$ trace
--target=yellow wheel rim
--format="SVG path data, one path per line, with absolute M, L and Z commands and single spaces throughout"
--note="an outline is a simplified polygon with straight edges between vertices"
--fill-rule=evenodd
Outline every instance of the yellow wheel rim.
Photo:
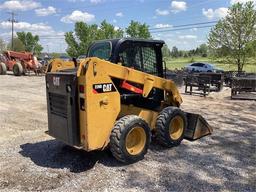
M 171 121 L 169 127 L 169 132 L 171 139 L 176 140 L 178 140 L 181 136 L 183 132 L 184 128 L 184 122 L 181 116 L 175 116 Z
M 127 152 L 131 155 L 139 155 L 137 154 L 141 153 L 145 146 L 146 142 L 146 134 L 143 128 L 141 127 L 133 127 L 129 132 L 126 137 L 126 148 Z

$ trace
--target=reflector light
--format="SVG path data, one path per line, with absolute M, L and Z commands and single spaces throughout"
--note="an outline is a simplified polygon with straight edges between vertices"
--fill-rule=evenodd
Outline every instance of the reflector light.
M 84 86 L 83 85 L 79 85 L 79 91 L 80 93 L 84 93 Z

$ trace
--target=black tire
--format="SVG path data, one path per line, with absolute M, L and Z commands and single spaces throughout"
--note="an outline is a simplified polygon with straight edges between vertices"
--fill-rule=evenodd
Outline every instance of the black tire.
M 20 62 L 19 64 L 18 61 L 13 67 L 13 72 L 15 76 L 21 76 L 23 73 L 23 68 Z
M 171 106 L 163 109 L 158 116 L 156 122 L 156 137 L 160 144 L 166 147 L 173 147 L 179 145 L 183 139 L 187 125 L 187 119 L 183 111 L 180 109 L 176 107 Z M 172 121 L 177 124 L 176 125 L 176 127 L 174 127 L 175 125 L 171 125 Z M 177 137 L 172 137 L 171 135 L 175 135 Z M 171 127 L 169 126 L 173 126 L 173 127 Z
M 124 163 L 131 163 L 135 162 L 144 158 L 144 156 L 147 152 L 151 139 L 151 132 L 149 127 L 147 123 L 141 118 L 135 115 L 127 115 L 117 120 L 111 133 L 110 140 L 110 149 L 114 157 L 118 160 Z M 132 154 L 133 153 L 132 148 L 127 148 L 127 143 L 126 143 L 131 136 L 134 130 L 138 131 L 139 129 L 143 134 L 142 140 L 140 140 L 140 136 L 134 139 L 133 137 L 133 142 L 129 142 L 135 144 L 131 147 L 136 147 L 136 145 L 141 145 L 139 150 L 137 151 L 135 149 L 135 153 L 137 152 L 137 154 Z M 138 143 L 138 141 L 140 142 L 142 143 Z
M 0 75 L 6 75 L 7 71 L 7 68 L 5 64 L 1 62 L 0 65 Z

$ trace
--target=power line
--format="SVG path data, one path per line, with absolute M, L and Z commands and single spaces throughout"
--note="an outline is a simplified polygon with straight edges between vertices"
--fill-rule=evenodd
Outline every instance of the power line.
M 185 28 L 173 29 L 166 30 L 166 29 L 164 30 L 154 31 L 150 33 L 157 33 L 168 32 L 173 31 L 186 30 L 195 28 L 195 27 L 189 27 Z M 207 26 L 196 26 L 197 29 L 198 28 L 209 28 L 215 26 L 213 25 L 209 25 Z
M 186 30 L 196 28 L 207 28 L 215 26 L 213 25 L 206 25 L 204 24 L 212 24 L 218 22 L 216 21 L 211 21 L 213 22 L 208 22 L 194 23 L 179 25 L 171 27 L 161 28 L 157 28 L 157 30 L 151 28 L 151 30 L 150 28 L 151 33 L 157 33 L 173 31 Z M 63 35 L 44 35 L 40 36 L 40 39 L 65 39 L 65 36 Z M 201 26 L 199 25 L 203 25 L 205 26 Z M 189 26 L 191 27 L 186 27 Z M 161 29 L 163 30 L 158 30 Z M 152 30 L 154 31 L 151 31 Z
M 165 27 L 161 27 L 149 28 L 149 30 L 155 30 L 164 29 L 173 28 L 171 29 L 176 28 L 184 27 L 191 26 L 200 25 L 209 24 L 216 23 L 219 21 L 209 21 L 211 22 L 206 22 L 194 23 L 179 25 L 177 25 Z

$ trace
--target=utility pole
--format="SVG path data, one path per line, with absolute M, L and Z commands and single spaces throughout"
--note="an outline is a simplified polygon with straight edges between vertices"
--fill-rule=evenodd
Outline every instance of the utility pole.
M 14 47 L 13 41 L 14 37 L 14 23 L 18 23 L 17 22 L 14 17 L 15 17 L 16 14 L 13 12 L 9 12 L 7 13 L 11 15 L 11 19 L 8 19 L 8 21 L 12 23 L 12 38 L 11 42 L 12 41 L 11 45 L 12 47 L 12 51 Z
M 47 53 L 49 56 L 49 45 L 47 43 L 46 47 L 47 45 Z

